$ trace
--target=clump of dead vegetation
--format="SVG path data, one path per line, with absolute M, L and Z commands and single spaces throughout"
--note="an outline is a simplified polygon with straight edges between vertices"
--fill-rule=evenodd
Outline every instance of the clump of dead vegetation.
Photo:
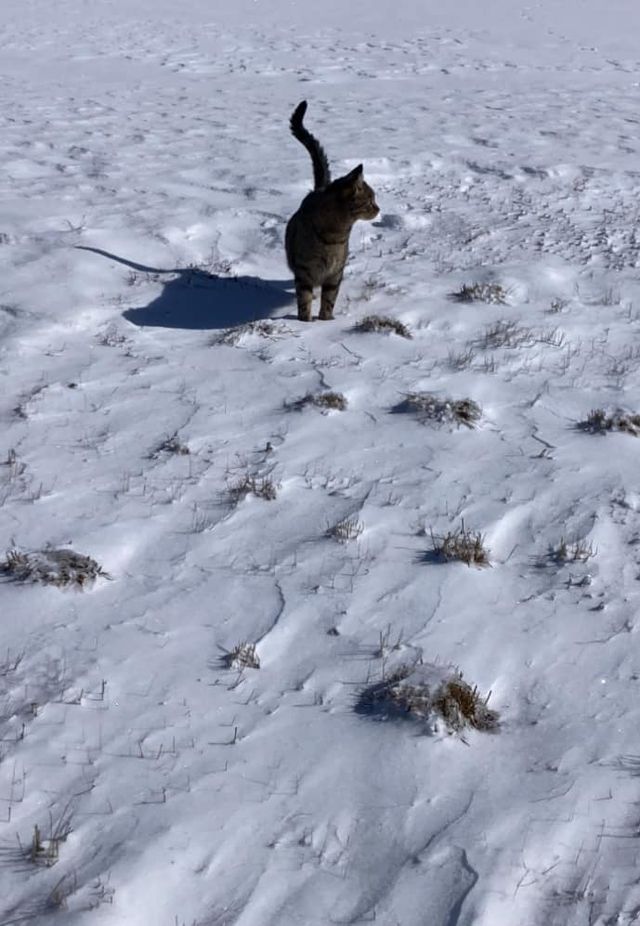
M 256 669 L 260 669 L 260 660 L 256 650 L 256 644 L 245 642 L 238 643 L 231 651 L 225 653 L 224 658 L 224 663 L 227 668 L 238 669 L 251 668 Z
M 11 579 L 21 582 L 30 582 L 59 587 L 73 587 L 84 588 L 92 584 L 99 577 L 110 579 L 109 575 L 93 558 L 68 549 L 45 548 L 43 551 L 23 552 L 16 549 L 9 550 L 5 560 L 0 566 L 0 570 Z
M 124 345 L 128 343 L 127 337 L 121 332 L 120 332 L 115 324 L 111 323 L 106 328 L 106 329 L 97 336 L 97 341 L 99 345 L 109 347 L 116 347 Z
M 267 340 L 276 341 L 292 333 L 286 325 L 266 319 L 262 319 L 223 330 L 219 335 L 214 336 L 211 341 L 211 346 L 219 345 L 236 346 L 246 336 L 254 335 Z
M 327 529 L 327 536 L 332 538 L 338 542 L 343 544 L 356 539 L 361 535 L 364 529 L 364 525 L 355 517 L 342 519 L 332 526 Z
M 460 528 L 450 531 L 443 535 L 437 536 L 431 531 L 432 550 L 425 556 L 426 560 L 444 562 L 459 561 L 471 565 L 485 567 L 490 565 L 489 552 L 485 545 L 485 539 L 481 533 L 468 530 L 462 520 Z
M 453 350 L 449 350 L 447 361 L 449 366 L 455 370 L 460 371 L 471 368 L 476 356 L 475 352 L 471 346 L 459 351 Z
M 469 284 L 463 284 L 460 290 L 450 295 L 453 301 L 466 303 L 471 302 L 480 302 L 490 304 L 506 304 L 507 300 L 507 293 L 503 286 L 499 283 L 479 282 Z
M 484 350 L 494 350 L 500 348 L 512 349 L 522 347 L 531 347 L 535 345 L 546 345 L 559 348 L 565 344 L 565 337 L 563 332 L 556 328 L 538 330 L 521 325 L 510 319 L 501 319 L 486 328 L 482 336 L 472 343 Z
M 59 854 L 59 847 L 62 837 L 53 837 L 49 839 L 43 839 L 41 833 L 39 826 L 35 824 L 31 843 L 24 853 L 26 858 L 34 864 L 49 867 L 53 865 L 58 860 Z
M 499 714 L 487 706 L 491 692 L 483 698 L 476 687 L 469 685 L 464 679 L 461 672 L 455 668 L 421 664 L 412 666 L 401 665 L 380 682 L 367 687 L 361 694 L 357 706 L 358 712 L 378 714 L 385 719 L 405 717 L 422 723 L 428 732 L 436 732 L 442 724 L 447 732 L 460 734 L 467 728 L 494 733 L 499 727 Z
M 555 546 L 550 546 L 548 553 L 548 559 L 552 562 L 558 565 L 563 565 L 567 563 L 586 562 L 597 553 L 591 543 L 581 539 L 569 541 L 563 536 Z
M 287 410 L 300 411 L 306 407 L 311 406 L 318 408 L 325 412 L 332 410 L 343 411 L 347 408 L 348 403 L 346 397 L 341 393 L 333 391 L 314 394 L 310 393 L 299 399 L 286 405 Z
M 632 413 L 627 413 L 621 410 L 608 414 L 600 407 L 591 411 L 585 420 L 578 423 L 577 428 L 588 433 L 605 436 L 608 432 L 619 431 L 640 437 L 640 414 Z
M 190 454 L 190 450 L 188 446 L 182 443 L 178 437 L 177 432 L 163 440 L 150 454 L 150 459 L 156 459 L 164 454 L 176 455 L 181 456 Z
M 59 857 L 61 844 L 65 842 L 71 832 L 71 816 L 67 805 L 59 820 L 55 824 L 50 814 L 49 833 L 48 838 L 43 837 L 40 827 L 35 824 L 32 838 L 28 846 L 23 845 L 18 836 L 18 843 L 22 854 L 25 859 L 38 866 L 51 867 L 56 863 Z
M 236 480 L 230 483 L 228 487 L 229 496 L 233 504 L 237 504 L 249 495 L 265 500 L 275 500 L 277 496 L 277 487 L 273 481 L 269 476 L 259 477 L 249 474 L 245 474 Z
M 476 402 L 468 398 L 458 400 L 446 397 L 440 397 L 428 392 L 417 392 L 407 394 L 404 399 L 393 411 L 400 412 L 414 413 L 422 423 L 431 422 L 438 424 L 452 423 L 473 429 L 482 415 L 482 409 Z
M 408 327 L 398 320 L 386 316 L 374 315 L 365 316 L 356 326 L 354 330 L 362 333 L 375 332 L 385 332 L 390 331 L 406 339 L 411 339 L 412 335 Z
M 446 681 L 435 693 L 434 702 L 434 709 L 443 719 L 448 729 L 454 732 L 460 732 L 467 726 L 483 731 L 495 731 L 498 727 L 498 713 L 488 707 L 488 702 L 491 692 L 484 699 L 480 694 L 476 686 L 471 687 L 460 674 Z
M 564 310 L 569 304 L 569 300 L 562 298 L 558 297 L 551 300 L 550 305 L 548 310 L 546 310 L 547 314 L 558 314 L 564 311 Z

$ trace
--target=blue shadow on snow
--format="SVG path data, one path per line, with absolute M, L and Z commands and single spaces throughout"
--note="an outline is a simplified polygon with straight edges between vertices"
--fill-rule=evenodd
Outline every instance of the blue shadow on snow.
M 78 245 L 77 249 L 93 252 L 122 264 L 135 271 L 153 274 L 167 274 L 172 277 L 166 282 L 160 295 L 146 306 L 130 308 L 123 312 L 123 317 L 136 326 L 200 330 L 224 329 L 271 317 L 276 310 L 292 304 L 295 300 L 292 280 L 265 280 L 251 276 L 228 277 L 215 275 L 193 268 L 156 268 L 137 263 L 97 248 Z

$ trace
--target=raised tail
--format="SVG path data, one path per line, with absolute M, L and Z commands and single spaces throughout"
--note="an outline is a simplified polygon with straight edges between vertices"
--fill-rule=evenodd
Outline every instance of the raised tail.
M 326 153 L 315 137 L 303 126 L 303 119 L 307 109 L 307 101 L 302 101 L 295 109 L 290 120 L 290 129 L 295 138 L 301 142 L 310 154 L 312 160 L 314 177 L 314 190 L 326 188 L 331 182 L 330 170 Z

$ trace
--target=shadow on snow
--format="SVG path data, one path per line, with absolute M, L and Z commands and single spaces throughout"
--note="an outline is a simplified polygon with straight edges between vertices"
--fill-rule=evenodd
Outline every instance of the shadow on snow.
M 293 304 L 294 296 L 290 290 L 293 280 L 265 280 L 251 276 L 228 277 L 214 275 L 194 268 L 156 268 L 137 263 L 97 248 L 76 245 L 78 249 L 92 252 L 116 261 L 136 271 L 153 274 L 167 274 L 171 276 L 159 296 L 146 306 L 127 309 L 122 316 L 137 326 L 200 330 L 224 329 L 271 317 L 275 310 Z

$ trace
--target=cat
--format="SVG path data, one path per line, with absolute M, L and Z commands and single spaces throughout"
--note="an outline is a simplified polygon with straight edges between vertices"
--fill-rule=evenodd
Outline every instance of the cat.
M 312 303 L 314 287 L 321 287 L 320 320 L 333 319 L 333 312 L 348 255 L 349 236 L 353 225 L 358 219 L 373 220 L 379 213 L 374 192 L 364 180 L 362 163 L 340 179 L 332 181 L 327 157 L 318 140 L 302 125 L 308 102 L 302 101 L 295 109 L 290 120 L 290 129 L 295 138 L 301 142 L 310 154 L 313 166 L 314 190 L 307 195 L 287 225 L 285 239 L 287 262 L 294 275 L 299 319 L 305 321 L 312 321 Z

